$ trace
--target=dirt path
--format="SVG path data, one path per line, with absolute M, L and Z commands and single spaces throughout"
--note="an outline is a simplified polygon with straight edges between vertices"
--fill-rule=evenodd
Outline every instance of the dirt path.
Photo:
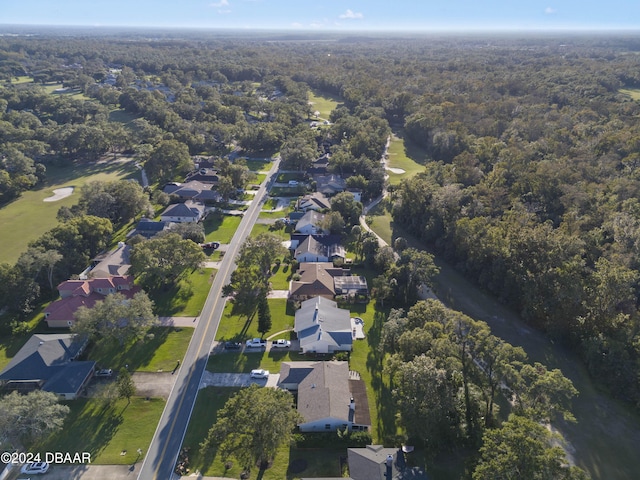
M 559 368 L 574 384 L 580 393 L 573 403 L 573 409 L 577 422 L 573 424 L 562 424 L 557 426 L 568 442 L 567 448 L 576 464 L 587 470 L 593 479 L 612 480 L 631 480 L 640 478 L 640 419 L 627 408 L 596 389 L 581 361 L 576 355 L 553 343 L 539 332 L 529 327 L 513 312 L 482 292 L 449 266 L 435 259 L 441 271 L 436 281 L 436 294 L 445 304 L 474 318 L 487 322 L 494 333 L 514 345 L 523 347 L 532 361 L 538 361 L 552 368 Z

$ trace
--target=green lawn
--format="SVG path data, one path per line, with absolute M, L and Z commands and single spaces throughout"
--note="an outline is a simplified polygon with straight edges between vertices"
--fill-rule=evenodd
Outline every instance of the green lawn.
M 125 465 L 144 460 L 136 453 L 139 448 L 146 454 L 166 402 L 158 397 L 147 400 L 141 397 L 133 397 L 129 405 L 126 400 L 118 400 L 107 406 L 97 399 L 79 399 L 68 403 L 71 411 L 64 424 L 63 430 L 52 436 L 44 443 L 36 447 L 34 451 L 44 452 L 58 451 L 68 453 L 91 452 L 91 463 L 100 464 L 118 464 Z
M 268 171 L 273 166 L 273 162 L 268 161 L 254 160 L 250 160 L 246 159 L 246 164 L 249 170 L 256 172 L 263 171 Z
M 138 171 L 134 167 L 133 162 L 117 163 L 72 164 L 62 167 L 47 165 L 47 178 L 44 185 L 35 190 L 26 191 L 16 200 L 0 208 L 0 243 L 2 247 L 0 251 L 0 262 L 14 263 L 22 252 L 26 249 L 28 243 L 37 239 L 44 233 L 57 225 L 56 214 L 61 206 L 69 207 L 78 202 L 80 187 L 90 181 L 99 180 L 105 181 L 126 178 L 134 178 Z M 53 195 L 53 189 L 72 186 L 76 189 L 71 196 L 55 202 L 43 202 L 44 199 Z
M 628 95 L 634 100 L 640 100 L 640 89 L 620 89 L 619 92 Z
M 197 399 L 185 437 L 183 446 L 189 449 L 190 466 L 192 472 L 198 471 L 207 476 L 224 476 L 230 478 L 239 478 L 242 469 L 235 460 L 231 459 L 233 466 L 229 469 L 225 469 L 224 459 L 220 458 L 215 451 L 204 457 L 199 453 L 199 445 L 216 419 L 217 412 L 231 396 L 238 392 L 238 388 L 208 387 L 199 391 Z M 262 478 L 264 480 L 290 480 L 299 479 L 301 475 L 308 478 L 331 477 L 340 477 L 339 460 L 340 456 L 346 454 L 345 449 L 297 449 L 285 444 L 278 451 L 271 467 L 260 474 L 257 468 L 252 469 L 250 479 Z M 291 462 L 299 459 L 307 463 L 306 469 L 296 473 L 290 471 Z
M 290 240 L 290 230 L 286 228 L 281 229 L 277 230 L 273 229 L 273 225 L 261 224 L 255 223 L 250 234 L 251 237 L 255 237 L 262 233 L 270 233 L 280 237 L 283 241 Z
M 402 179 L 410 177 L 424 170 L 424 165 L 427 160 L 426 152 L 423 149 L 404 137 L 403 133 L 400 131 L 397 135 L 393 134 L 388 152 L 388 167 L 403 169 L 405 173 L 398 174 L 391 171 L 387 171 L 390 184 L 398 184 Z
M 182 279 L 176 284 L 170 285 L 167 290 L 157 290 L 148 292 L 150 298 L 155 302 L 156 312 L 159 316 L 176 316 L 187 317 L 199 315 L 208 295 L 210 288 L 216 273 L 215 269 L 197 269 L 188 276 Z
M 143 342 L 130 342 L 122 347 L 115 342 L 103 342 L 99 341 L 91 345 L 86 354 L 88 359 L 96 361 L 99 367 L 106 368 L 112 368 L 115 372 L 128 365 L 129 371 L 142 371 L 147 372 L 170 371 L 174 368 L 178 360 L 182 361 L 193 333 L 194 328 L 154 327 L 150 332 L 154 335 Z
M 317 90 L 312 90 L 309 94 L 309 102 L 311 102 L 311 111 L 319 111 L 319 120 L 329 120 L 331 112 L 344 102 L 338 97 L 329 94 L 323 93 Z
M 269 280 L 271 284 L 272 290 L 289 290 L 289 283 L 292 276 L 291 267 L 289 264 L 281 263 L 278 265 L 274 265 L 272 268 L 272 275 Z
M 393 220 L 391 214 L 387 209 L 385 203 L 382 202 L 369 211 L 366 217 L 367 223 L 371 229 L 381 237 L 386 243 L 391 245 L 393 240 L 395 238 L 394 233 Z
M 238 341 L 261 336 L 257 329 L 257 317 L 255 316 L 248 320 L 245 316 L 236 314 L 233 310 L 233 302 L 226 302 L 224 313 L 217 331 L 216 340 L 229 340 L 233 339 Z M 293 328 L 294 320 L 294 312 L 290 305 L 288 305 L 286 299 L 268 299 L 272 321 L 272 329 L 264 336 L 267 337 L 277 332 Z
M 230 242 L 242 219 L 242 217 L 236 216 L 227 216 L 219 214 L 212 214 L 207 216 L 207 217 L 203 223 L 205 229 L 206 241 L 217 241 L 221 243 L 228 243 Z
M 128 112 L 122 109 L 115 109 L 109 112 L 109 121 L 114 122 L 121 123 L 126 126 L 134 120 L 139 117 Z

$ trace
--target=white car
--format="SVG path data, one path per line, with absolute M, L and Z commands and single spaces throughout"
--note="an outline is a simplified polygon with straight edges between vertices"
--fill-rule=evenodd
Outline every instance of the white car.
M 262 369 L 255 369 L 251 371 L 250 376 L 251 378 L 260 379 L 264 379 L 268 378 L 269 374 L 269 371 Z
M 279 339 L 272 342 L 272 348 L 290 348 L 291 344 L 292 343 L 288 340 L 283 339 Z
M 267 343 L 267 341 L 263 339 L 259 338 L 254 338 L 246 341 L 246 347 L 251 348 L 265 348 Z
M 22 474 L 43 474 L 47 472 L 49 468 L 49 463 L 43 462 L 32 462 L 22 466 L 21 471 Z

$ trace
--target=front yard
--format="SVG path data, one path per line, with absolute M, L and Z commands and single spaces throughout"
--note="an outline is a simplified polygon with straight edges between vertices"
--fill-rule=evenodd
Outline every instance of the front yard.
M 117 400 L 109 405 L 98 399 L 78 399 L 68 403 L 70 412 L 61 431 L 49 437 L 46 441 L 34 448 L 34 452 L 61 452 L 72 453 L 91 452 L 91 463 L 128 465 L 144 459 L 166 402 L 159 398 L 146 399 L 141 397 L 132 397 L 129 405 L 126 399 Z M 137 449 L 142 449 L 142 456 L 137 455 Z

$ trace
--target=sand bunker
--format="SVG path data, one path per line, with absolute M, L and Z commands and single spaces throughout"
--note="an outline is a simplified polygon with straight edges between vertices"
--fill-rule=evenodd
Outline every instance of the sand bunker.
M 63 187 L 65 188 L 61 188 L 53 190 L 54 195 L 46 198 L 42 201 L 47 202 L 52 202 L 60 200 L 65 198 L 69 196 L 73 193 L 74 189 L 74 187 Z
M 403 174 L 407 172 L 405 170 L 400 168 L 386 167 L 386 171 L 387 170 L 395 174 Z

